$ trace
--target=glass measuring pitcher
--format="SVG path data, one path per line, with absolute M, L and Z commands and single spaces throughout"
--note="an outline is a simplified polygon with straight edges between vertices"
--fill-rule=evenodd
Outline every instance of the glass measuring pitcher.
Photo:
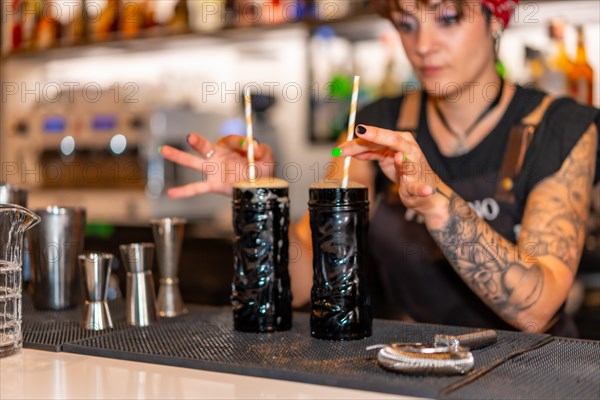
M 40 217 L 29 210 L 18 205 L 0 204 L 0 358 L 19 352 L 22 345 L 21 317 L 22 278 L 21 273 L 23 261 L 24 236 L 26 231 L 40 221 Z

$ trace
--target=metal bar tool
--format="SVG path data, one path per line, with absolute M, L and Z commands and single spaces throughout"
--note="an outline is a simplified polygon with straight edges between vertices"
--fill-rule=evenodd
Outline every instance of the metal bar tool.
M 152 271 L 152 266 L 154 251 L 154 244 L 150 243 L 133 243 L 119 246 L 122 259 L 124 263 L 127 274 L 126 307 L 127 324 L 137 326 L 147 326 L 157 321 L 158 317 Z
M 173 218 L 165 218 L 161 219 L 155 219 L 151 221 L 154 240 L 156 249 L 160 278 L 160 283 L 157 300 L 158 312 L 161 317 L 173 317 L 187 313 L 179 288 L 178 270 L 180 257 L 182 249 L 185 225 L 187 221 L 185 219 Z
M 380 366 L 390 371 L 413 374 L 450 375 L 463 374 L 471 370 L 474 364 L 474 357 L 470 350 L 493 344 L 497 341 L 497 333 L 492 330 L 485 330 L 457 336 L 436 334 L 433 344 L 413 343 L 393 343 L 386 345 L 375 345 L 367 347 L 367 350 L 379 349 L 377 359 Z
M 96 253 L 92 252 L 78 256 L 83 281 L 85 301 L 81 327 L 88 330 L 101 330 L 114 328 L 107 301 L 107 296 L 110 278 L 111 266 L 114 256 L 107 253 Z

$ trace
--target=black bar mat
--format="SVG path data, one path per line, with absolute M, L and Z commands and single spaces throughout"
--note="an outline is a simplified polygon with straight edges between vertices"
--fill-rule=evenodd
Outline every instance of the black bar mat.
M 367 352 L 365 347 L 373 344 L 393 342 L 431 342 L 436 333 L 457 334 L 470 332 L 474 329 L 422 324 L 413 324 L 391 321 L 374 321 L 373 337 L 361 341 L 341 342 L 324 341 L 311 338 L 308 315 L 295 313 L 292 331 L 267 334 L 244 333 L 233 331 L 231 310 L 201 308 L 193 308 L 187 316 L 171 320 L 163 320 L 158 324 L 148 327 L 108 333 L 98 337 L 64 345 L 62 350 L 74 353 L 206 370 L 295 381 L 316 384 L 396 394 L 430 397 L 438 397 L 443 388 L 466 379 L 470 375 L 449 377 L 411 376 L 388 372 L 378 366 L 375 359 L 376 352 Z M 515 332 L 499 331 L 497 344 L 475 351 L 475 370 L 494 365 L 515 352 L 524 351 L 549 339 L 548 335 L 524 334 Z
M 58 352 L 62 351 L 62 347 L 65 343 L 78 341 L 83 339 L 97 337 L 113 331 L 119 330 L 130 329 L 126 323 L 124 303 L 122 299 L 114 302 L 109 302 L 109 306 L 114 327 L 112 330 L 100 331 L 94 331 L 82 329 L 79 324 L 82 316 L 82 307 L 77 307 L 62 311 L 44 311 L 35 309 L 32 301 L 30 295 L 24 295 L 22 299 L 22 323 L 23 347 L 32 349 Z
M 472 383 L 454 391 L 447 397 L 454 399 L 479 399 L 483 398 L 524 399 L 600 399 L 600 341 L 588 341 L 560 338 L 556 338 L 547 345 L 518 356 L 504 363 Z

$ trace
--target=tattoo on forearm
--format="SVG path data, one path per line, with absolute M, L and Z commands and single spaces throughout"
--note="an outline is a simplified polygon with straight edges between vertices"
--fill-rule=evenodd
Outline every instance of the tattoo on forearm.
M 531 307 L 539 300 L 544 284 L 543 274 L 538 264 L 528 267 L 511 258 L 510 249 L 496 236 L 500 236 L 490 228 L 463 199 L 452 193 L 449 197 L 450 203 L 449 207 L 450 217 L 445 230 L 432 230 L 431 234 L 457 272 L 482 300 L 498 313 L 509 319 L 515 319 L 518 313 Z
M 522 243 L 529 244 L 536 257 L 547 256 L 553 256 L 575 272 L 581 253 L 581 245 L 584 241 L 585 233 L 584 226 L 588 216 L 591 198 L 590 194 L 595 164 L 590 158 L 590 149 L 596 149 L 596 135 L 585 134 L 566 161 L 566 168 L 562 168 L 540 191 L 540 195 L 527 206 L 526 215 L 527 220 L 537 220 L 534 224 L 524 222 L 520 238 Z M 561 193 L 568 193 L 568 196 L 560 196 Z
M 540 299 L 544 290 L 544 272 L 537 258 L 552 256 L 568 267 L 574 274 L 580 257 L 585 233 L 584 226 L 588 214 L 591 187 L 595 169 L 594 158 L 597 136 L 593 130 L 582 137 L 567 159 L 558 173 L 546 179 L 532 191 L 526 209 L 518 245 L 514 245 L 492 229 L 486 222 L 479 218 L 467 202 L 454 193 L 446 194 L 436 188 L 438 193 L 449 200 L 449 219 L 444 229 L 429 231 L 456 271 L 475 293 L 500 316 L 509 321 L 516 321 L 519 313 L 534 307 Z M 524 249 L 526 259 L 520 256 Z

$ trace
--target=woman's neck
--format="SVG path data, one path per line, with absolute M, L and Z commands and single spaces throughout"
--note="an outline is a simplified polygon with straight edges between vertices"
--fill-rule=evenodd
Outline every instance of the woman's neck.
M 492 105 L 499 95 L 501 87 L 501 79 L 494 70 L 493 73 L 489 73 L 482 77 L 475 83 L 468 83 L 461 86 L 458 92 L 450 93 L 445 97 L 436 97 L 433 101 L 437 102 L 437 106 L 445 118 L 447 123 L 453 130 L 463 133 L 467 131 L 480 115 L 486 111 Z
M 470 151 L 490 133 L 504 114 L 514 93 L 514 85 L 506 83 L 499 98 L 498 95 L 502 82 L 500 78 L 495 71 L 479 78 L 477 84 L 463 85 L 460 92 L 448 94 L 446 98 L 430 96 L 427 103 L 427 110 L 429 130 L 441 153 L 447 156 L 458 156 Z

